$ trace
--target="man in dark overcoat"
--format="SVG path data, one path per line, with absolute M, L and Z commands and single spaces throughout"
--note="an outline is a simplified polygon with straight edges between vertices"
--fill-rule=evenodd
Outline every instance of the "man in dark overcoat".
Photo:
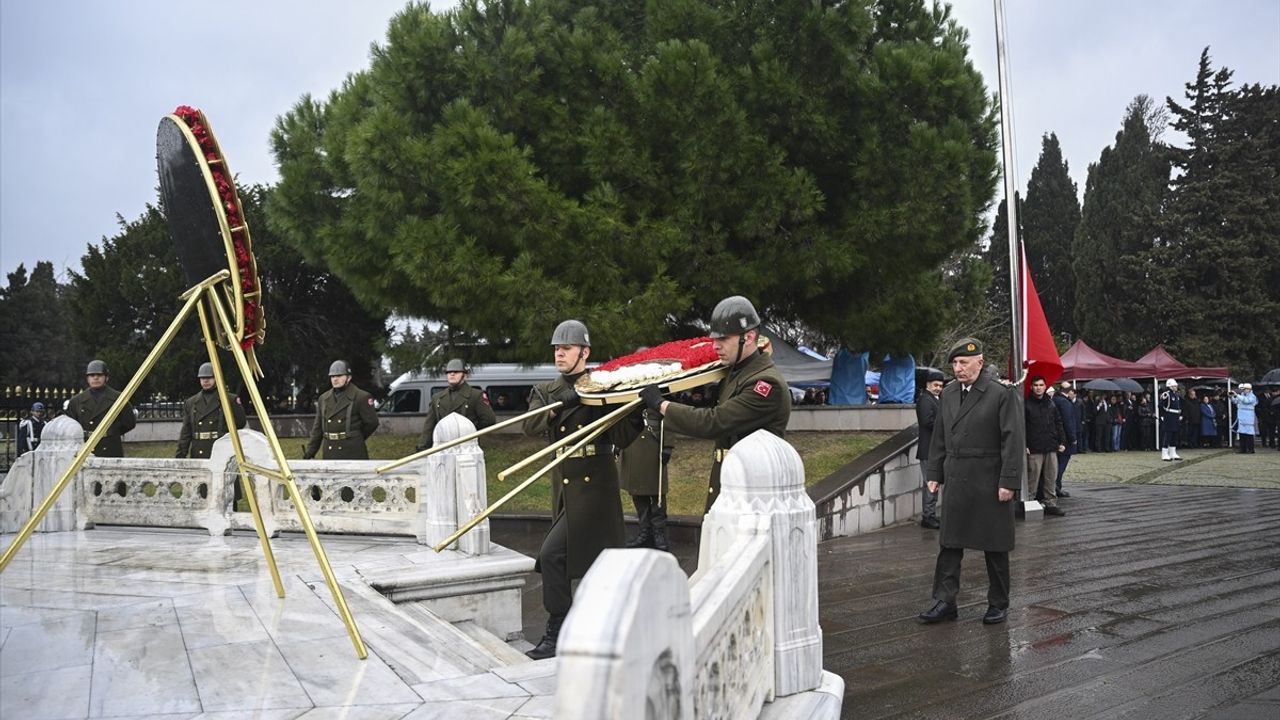
M 434 429 L 441 419 L 452 413 L 457 413 L 469 419 L 478 430 L 491 426 L 496 422 L 496 416 L 483 392 L 465 382 L 468 375 L 463 359 L 453 358 L 447 364 L 445 371 L 448 387 L 432 396 L 422 432 L 416 448 L 419 451 L 430 448 L 433 444 Z
M 225 417 L 211 362 L 205 362 L 199 368 L 197 376 L 202 390 L 184 401 L 182 425 L 175 457 L 180 458 L 209 458 L 215 441 L 227 432 Z M 237 397 L 230 396 L 232 414 L 236 428 L 244 428 L 246 424 L 245 412 Z
M 927 473 L 931 491 L 943 486 L 940 544 L 933 585 L 934 607 L 918 616 L 926 624 L 958 617 L 957 599 L 964 548 L 984 551 L 989 582 L 988 609 L 982 621 L 987 625 L 1005 622 L 1009 600 L 1009 553 L 1014 547 L 1014 505 L 1010 502 L 1020 485 L 1025 463 L 1025 433 L 1021 387 L 1006 387 L 982 371 L 984 362 L 981 342 L 972 338 L 959 341 L 948 354 L 957 381 L 944 388 L 932 438 Z
M 933 429 L 936 422 L 939 405 L 939 399 L 946 379 L 939 370 L 930 370 L 926 378 L 925 389 L 919 396 L 916 409 L 918 429 L 918 440 L 916 457 L 920 462 L 922 489 L 922 513 L 921 526 L 928 529 L 939 529 L 940 525 L 937 515 L 937 507 L 938 492 L 929 490 L 927 475 L 927 464 Z
M 83 427 L 85 441 L 104 419 L 121 393 L 107 384 L 109 375 L 106 363 L 96 359 L 89 362 L 86 371 L 86 382 L 89 387 L 69 400 L 65 415 L 77 421 Z M 91 452 L 98 457 L 123 457 L 122 435 L 136 427 L 136 414 L 131 405 L 126 403 L 105 435 Z
M 549 617 L 544 637 L 526 655 L 538 661 L 556 655 L 559 631 L 572 604 L 572 580 L 582 578 L 602 550 L 622 547 L 626 538 L 615 452 L 629 445 L 639 433 L 632 420 L 623 420 L 558 464 L 551 474 L 553 523 L 539 551 L 534 570 L 542 574 L 543 602 Z M 554 380 L 535 386 L 530 396 L 530 411 L 559 402 L 562 406 L 525 420 L 523 428 L 528 436 L 545 436 L 551 444 L 601 419 L 611 411 L 606 405 L 581 405 L 574 385 L 585 372 L 591 344 L 587 327 L 578 320 L 565 320 L 554 331 L 551 340 L 556 368 L 561 374 Z M 572 447 L 572 443 L 557 450 L 557 459 Z
M 727 377 L 718 384 L 715 407 L 699 408 L 664 399 L 656 384 L 643 388 L 641 395 L 650 411 L 662 414 L 669 430 L 691 437 L 715 440 L 715 445 L 711 472 L 704 512 L 710 510 L 720 492 L 720 474 L 723 461 L 734 444 L 760 428 L 784 438 L 791 410 L 791 393 L 770 355 L 759 350 L 757 342 L 760 317 L 751 302 L 743 296 L 731 296 L 718 303 L 712 314 L 709 331 L 721 364 L 730 369 Z
M 372 395 L 352 384 L 349 364 L 343 360 L 336 360 L 331 365 L 329 372 L 331 389 L 322 394 L 317 402 L 315 419 L 309 441 L 304 449 L 303 459 L 313 459 L 323 444 L 325 459 L 368 459 L 366 440 L 375 432 L 380 422 L 375 409 Z

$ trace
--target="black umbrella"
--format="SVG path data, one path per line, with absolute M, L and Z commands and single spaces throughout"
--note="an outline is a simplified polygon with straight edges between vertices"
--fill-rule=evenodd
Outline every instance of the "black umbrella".
M 1280 385 L 1280 368 L 1274 368 L 1263 375 L 1257 384 L 1262 385 Z
M 1118 386 L 1119 390 L 1126 392 L 1144 392 L 1143 386 L 1135 380 L 1128 378 L 1116 378 L 1111 380 Z
M 1086 390 L 1090 390 L 1106 392 L 1122 392 L 1122 388 L 1113 381 L 1105 379 L 1096 379 L 1090 381 L 1083 386 Z

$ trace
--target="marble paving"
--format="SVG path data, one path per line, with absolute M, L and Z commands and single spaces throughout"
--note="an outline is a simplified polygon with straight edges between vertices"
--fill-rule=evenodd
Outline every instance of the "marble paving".
M 90 718 L 224 718 L 386 720 L 437 718 L 549 718 L 555 671 L 555 660 L 507 666 L 445 621 L 435 628 L 416 614 L 410 619 L 361 581 L 363 571 L 431 562 L 436 555 L 405 539 L 326 537 L 323 544 L 369 650 L 368 659 L 359 661 L 309 546 L 303 537 L 287 536 L 271 541 L 287 597 L 277 598 L 256 536 L 210 537 L 202 532 L 102 528 L 90 531 L 33 535 L 0 578 L 0 719 L 47 720 Z M 0 535 L 0 546 L 7 546 L 15 536 Z

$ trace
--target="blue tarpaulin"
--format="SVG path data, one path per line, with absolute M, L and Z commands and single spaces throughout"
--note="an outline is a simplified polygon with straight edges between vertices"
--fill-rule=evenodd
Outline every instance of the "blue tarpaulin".
M 879 403 L 912 403 L 915 398 L 915 370 L 916 366 L 913 356 L 909 355 L 898 357 L 886 355 L 882 363 L 879 387 Z
M 862 405 L 867 403 L 866 387 L 865 383 L 869 352 L 854 353 L 843 347 L 835 356 L 832 368 L 830 390 L 828 401 L 830 405 Z

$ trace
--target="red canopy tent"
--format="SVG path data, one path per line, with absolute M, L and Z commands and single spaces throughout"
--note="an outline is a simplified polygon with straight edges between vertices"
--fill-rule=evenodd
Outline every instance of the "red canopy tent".
M 1188 367 L 1173 357 L 1161 343 L 1154 348 L 1136 362 L 1153 365 L 1156 369 L 1155 377 L 1162 378 L 1230 378 L 1230 372 L 1228 367 Z
M 1084 380 L 1104 378 L 1133 377 L 1154 377 L 1158 374 L 1154 365 L 1144 362 L 1128 362 L 1102 353 L 1094 349 L 1081 340 L 1077 340 L 1061 357 L 1063 369 L 1061 380 Z

